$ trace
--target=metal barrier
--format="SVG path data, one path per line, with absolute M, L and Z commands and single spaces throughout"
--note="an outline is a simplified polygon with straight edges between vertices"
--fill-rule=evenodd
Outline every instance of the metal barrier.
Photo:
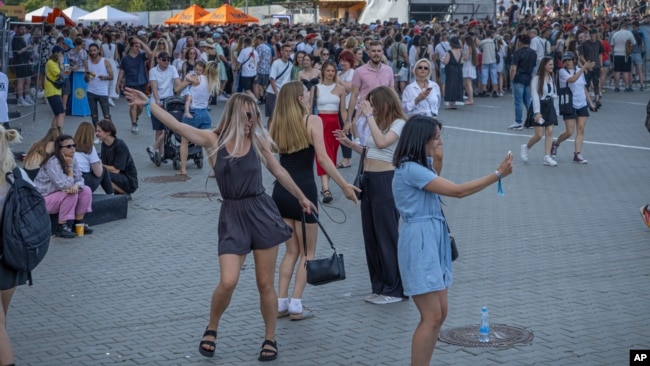
M 44 23 L 12 22 L 7 18 L 5 14 L 0 13 L 0 59 L 1 65 L 0 70 L 8 77 L 9 83 L 7 93 L 7 102 L 9 110 L 9 123 L 21 119 L 31 116 L 33 121 L 35 121 L 36 115 L 36 104 L 38 101 L 38 92 L 41 81 L 41 62 L 40 57 L 34 57 L 34 51 L 39 56 L 42 48 L 41 42 L 43 33 Z M 12 43 L 15 34 L 11 28 L 15 26 L 28 26 L 32 28 L 40 29 L 41 38 L 38 43 L 33 43 L 30 37 L 25 43 L 31 48 L 25 52 L 30 52 L 29 60 L 19 61 L 13 56 Z M 28 100 L 33 101 L 33 104 L 24 102 L 20 104 L 24 99 L 17 95 L 17 83 L 25 79 L 29 80 L 27 89 L 23 83 L 22 95 L 28 96 Z M 25 75 L 18 79 L 17 75 Z

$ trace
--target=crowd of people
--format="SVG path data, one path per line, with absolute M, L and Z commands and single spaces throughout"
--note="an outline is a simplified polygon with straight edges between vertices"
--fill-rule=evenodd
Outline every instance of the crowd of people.
M 137 170 L 126 143 L 119 138 L 109 110 L 123 94 L 129 103 L 130 133 L 139 134 L 143 110 L 150 117 L 155 138 L 146 150 L 154 164 L 164 158 L 163 129 L 168 127 L 182 136 L 180 175 L 187 175 L 187 145 L 192 142 L 206 150 L 223 199 L 218 226 L 219 281 L 212 296 L 208 323 L 198 348 L 205 357 L 215 356 L 218 326 L 235 290 L 246 255 L 253 251 L 265 332 L 259 361 L 271 361 L 279 355 L 275 331 L 277 319 L 306 320 L 315 315 L 301 300 L 306 283 L 305 261 L 313 258 L 316 249 L 318 204 L 334 201 L 329 180 L 336 182 L 346 198 L 356 203 L 361 193 L 360 211 L 370 285 L 365 301 L 378 306 L 413 299 L 422 316 L 412 340 L 412 365 L 428 365 L 447 312 L 447 290 L 451 283 L 451 250 L 447 226 L 440 205 L 440 196 L 465 197 L 501 180 L 512 172 L 513 157 L 509 153 L 494 172 L 468 183 L 456 184 L 440 177 L 443 161 L 441 125 L 437 118 L 442 107 L 449 111 L 450 120 L 458 107 L 469 108 L 481 98 L 500 98 L 510 91 L 514 98 L 514 122 L 509 129 L 534 128 L 534 135 L 521 148 L 521 159 L 526 163 L 530 149 L 545 136 L 543 164 L 557 167 L 557 148 L 576 132 L 572 162 L 587 164 L 582 151 L 587 116 L 602 107 L 602 88 L 613 68 L 614 92 L 620 92 L 619 77 L 623 78 L 623 92 L 633 92 L 632 70 L 640 80 L 639 90 L 644 90 L 645 37 L 636 19 L 561 15 L 561 10 L 535 16 L 514 11 L 521 16 L 479 20 L 394 23 L 308 25 L 131 27 L 107 25 L 65 28 L 45 26 L 44 35 L 18 24 L 10 42 L 19 107 L 32 106 L 31 83 L 42 89 L 54 116 L 44 137 L 32 145 L 23 165 L 46 200 L 48 213 L 60 215 L 55 235 L 68 239 L 77 236 L 67 222 L 84 225 L 84 215 L 90 211 L 92 192 L 100 186 L 108 194 L 132 194 L 138 187 Z M 92 122 L 83 122 L 73 136 L 64 132 L 70 86 L 69 71 L 84 71 Z M 362 156 L 365 170 L 359 188 L 345 181 L 337 169 L 351 167 L 352 150 Z M 7 145 L 17 134 L 6 124 L 0 130 L 1 174 L 15 166 Z M 34 45 L 38 45 L 34 66 L 42 68 L 44 77 L 37 81 L 21 69 Z M 0 363 L 9 364 L 14 360 L 4 326 L 0 323 Z M 176 95 L 185 99 L 185 109 L 181 121 L 165 110 L 165 102 Z M 266 194 L 261 179 L 262 163 L 278 179 L 271 195 Z M 220 122 L 213 127 L 209 109 L 219 101 L 227 102 Z M 274 282 L 278 245 L 286 242 L 277 291 Z M 562 105 L 559 96 L 567 88 L 573 96 L 571 105 Z M 553 140 L 553 132 L 562 116 L 566 130 Z M 0 290 L 12 289 L 25 282 L 16 276 Z M 320 197 L 313 169 L 315 163 L 320 181 Z

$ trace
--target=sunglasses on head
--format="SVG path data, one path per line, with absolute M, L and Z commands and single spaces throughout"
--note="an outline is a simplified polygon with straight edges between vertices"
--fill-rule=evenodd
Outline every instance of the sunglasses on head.
M 76 148 L 77 145 L 75 144 L 69 144 L 67 145 L 61 145 L 61 148 L 66 148 L 70 149 L 72 148 Z

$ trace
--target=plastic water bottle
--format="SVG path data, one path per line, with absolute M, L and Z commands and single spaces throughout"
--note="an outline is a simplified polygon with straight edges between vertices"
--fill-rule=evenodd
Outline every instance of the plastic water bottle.
M 482 307 L 481 318 L 480 322 L 479 335 L 479 341 L 482 342 L 489 342 L 490 338 L 490 333 L 489 316 L 487 307 Z

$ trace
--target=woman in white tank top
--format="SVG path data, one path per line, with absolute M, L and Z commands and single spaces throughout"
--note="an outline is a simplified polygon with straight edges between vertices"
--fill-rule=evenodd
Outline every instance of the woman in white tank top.
M 339 118 L 339 112 L 344 120 L 347 114 L 345 98 L 346 92 L 344 88 L 337 83 L 337 67 L 332 63 L 327 61 L 322 64 L 320 81 L 315 88 L 315 93 L 312 94 L 312 99 L 315 98 L 315 102 L 319 116 L 322 120 L 324 141 L 327 154 L 336 166 L 337 155 L 339 144 L 334 135 L 334 131 L 339 130 L 341 126 Z M 331 202 L 333 198 L 329 188 L 329 184 L 330 178 L 317 161 L 317 172 L 321 179 L 322 193 L 323 197 L 322 202 L 327 203 Z

